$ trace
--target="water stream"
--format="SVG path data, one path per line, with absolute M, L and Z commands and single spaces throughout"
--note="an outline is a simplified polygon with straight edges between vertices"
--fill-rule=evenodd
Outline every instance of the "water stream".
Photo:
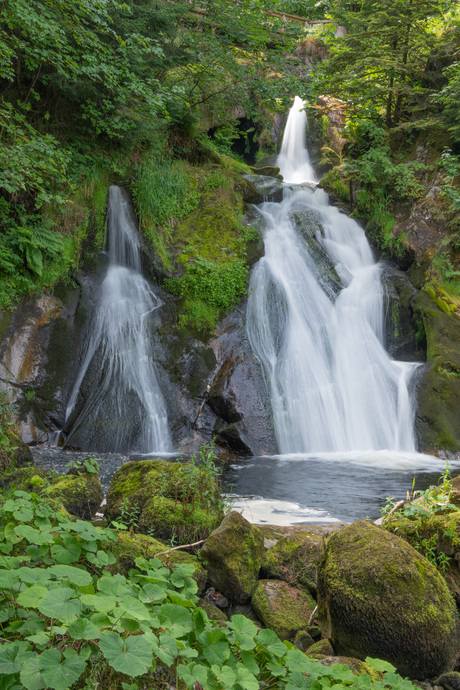
M 123 452 L 166 452 L 171 450 L 171 446 L 166 409 L 158 381 L 156 366 L 152 358 L 151 347 L 153 329 L 151 321 L 152 314 L 161 305 L 161 301 L 142 274 L 135 218 L 127 193 L 121 187 L 111 186 L 109 191 L 108 230 L 108 268 L 100 289 L 99 297 L 90 324 L 90 332 L 80 368 L 67 405 L 67 443 L 71 443 L 74 433 L 84 424 L 94 429 L 105 428 L 105 435 L 110 437 L 110 448 L 103 449 Z M 80 393 L 86 378 L 91 380 L 82 399 Z M 92 448 L 97 449 L 97 441 L 93 442 Z

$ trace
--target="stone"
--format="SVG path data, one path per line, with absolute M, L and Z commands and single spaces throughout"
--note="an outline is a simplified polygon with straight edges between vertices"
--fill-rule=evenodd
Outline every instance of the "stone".
M 262 532 L 250 523 L 236 511 L 232 511 L 224 519 L 219 527 L 212 532 L 201 549 L 200 556 L 208 571 L 209 580 L 214 587 L 225 595 L 232 603 L 241 604 L 246 603 L 250 598 L 257 584 L 257 579 L 264 551 L 264 540 Z
M 460 672 L 451 671 L 443 674 L 436 680 L 436 684 L 440 686 L 446 690 L 460 690 Z
M 252 605 L 255 612 L 265 626 L 275 631 L 282 640 L 288 639 L 293 640 L 298 632 L 305 629 L 308 625 L 310 617 L 315 607 L 315 602 L 311 596 L 301 589 L 289 586 L 286 582 L 279 580 L 260 580 L 257 585 L 252 598 Z
M 228 617 L 221 609 L 205 600 L 202 600 L 199 604 L 203 609 L 206 613 L 210 621 L 220 622 L 224 622 L 228 621 Z
M 220 523 L 223 516 L 223 508 L 218 485 L 213 474 L 205 469 L 191 463 L 182 463 L 154 460 L 144 460 L 125 463 L 114 475 L 107 496 L 106 516 L 111 519 L 120 520 L 127 514 L 136 530 L 162 540 L 174 539 L 181 544 L 191 543 L 207 537 Z
M 92 474 L 81 471 L 80 474 L 69 473 L 64 476 L 59 478 L 48 488 L 47 492 L 49 497 L 58 501 L 67 509 L 70 514 L 85 520 L 91 520 L 94 515 L 101 505 L 104 498 L 104 494 L 101 483 L 97 474 Z
M 316 593 L 316 575 L 317 565 L 324 551 L 323 538 L 319 535 L 306 529 L 304 532 L 297 532 L 281 539 L 265 553 L 262 563 L 261 570 L 262 576 L 269 579 L 281 579 L 293 586 L 300 586 L 305 587 L 312 593 Z
M 318 658 L 329 657 L 334 655 L 334 650 L 329 640 L 325 638 L 318 641 L 313 645 L 308 648 L 307 655 L 311 658 Z
M 330 639 L 336 652 L 341 655 L 364 659 L 368 656 L 386 660 L 393 664 L 401 675 L 419 679 L 433 677 L 447 670 L 458 647 L 455 603 L 441 574 L 422 556 L 404 540 L 364 521 L 358 521 L 331 536 L 318 569 L 318 620 L 324 636 Z
M 191 577 L 196 581 L 199 595 L 203 592 L 207 578 L 207 574 L 197 557 L 184 551 L 178 550 L 155 555 L 168 550 L 168 545 L 146 535 L 140 534 L 134 534 L 130 532 L 120 532 L 117 537 L 117 541 L 112 544 L 111 548 L 112 552 L 116 558 L 116 566 L 112 566 L 113 570 L 127 576 L 132 568 L 136 568 L 135 559 L 139 557 L 147 559 L 155 557 L 160 559 L 163 564 L 171 570 L 177 565 L 193 565 L 195 571 Z
M 304 652 L 310 647 L 314 644 L 314 640 L 312 636 L 305 630 L 301 630 L 296 633 L 293 643 L 297 648 Z
M 372 682 L 376 682 L 382 680 L 382 673 L 374 669 L 367 663 L 359 659 L 341 656 L 328 656 L 319 660 L 321 664 L 330 667 L 334 666 L 336 664 L 343 664 L 349 667 L 352 672 L 356 675 L 361 675 L 365 672 L 371 678 Z

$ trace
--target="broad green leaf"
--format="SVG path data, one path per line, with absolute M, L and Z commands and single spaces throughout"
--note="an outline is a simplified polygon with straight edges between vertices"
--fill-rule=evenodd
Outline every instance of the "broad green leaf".
M 114 597 L 104 596 L 96 594 L 83 594 L 80 598 L 81 602 L 86 606 L 94 607 L 95 610 L 102 613 L 107 613 L 111 611 L 116 608 L 117 602 Z
M 50 634 L 47 633 L 43 631 L 40 631 L 40 632 L 27 636 L 26 639 L 31 642 L 37 645 L 41 646 L 46 645 L 49 643 L 50 639 Z
M 244 650 L 252 650 L 256 645 L 255 637 L 258 631 L 257 626 L 243 615 L 234 615 L 228 625 L 229 628 L 233 630 L 233 636 L 236 643 Z
M 51 579 L 51 578 L 46 569 L 34 567 L 35 568 L 26 567 L 22 567 L 17 570 L 17 575 L 18 573 L 20 580 L 29 584 L 34 584 L 39 582 L 43 582 Z
M 145 631 L 145 637 L 149 644 L 152 650 L 154 655 L 160 659 L 165 664 L 169 667 L 171 667 L 175 660 L 178 654 L 178 649 L 176 640 L 170 636 L 164 633 L 160 634 L 159 638 L 151 631 Z
M 80 618 L 69 626 L 68 632 L 71 638 L 76 639 L 80 639 L 91 640 L 100 638 L 101 633 L 98 627 L 93 623 L 87 619 L 83 618 Z
M 150 603 L 164 601 L 167 595 L 163 588 L 156 584 L 148 583 L 142 587 L 142 589 L 139 594 L 139 600 L 145 603 Z
M 14 544 L 15 544 L 22 540 L 24 537 L 17 535 L 16 530 L 15 532 L 16 527 L 16 523 L 12 522 L 6 525 L 4 529 L 4 535 L 6 540 Z
M 199 638 L 200 643 L 203 645 L 203 653 L 210 665 L 216 664 L 214 665 L 222 666 L 229 657 L 231 653 L 230 647 L 224 634 L 219 628 L 214 628 L 209 631 L 202 633 Z
M 37 655 L 24 662 L 21 668 L 20 677 L 21 682 L 26 690 L 42 690 L 46 688 L 46 684 L 41 674 L 39 666 L 39 656 Z
M 278 636 L 273 630 L 267 629 L 263 629 L 258 632 L 257 637 L 257 641 L 265 647 L 267 651 L 275 656 L 280 657 L 284 656 L 286 652 L 286 647 L 281 641 Z
M 5 644 L 0 647 L 0 674 L 13 674 L 19 672 L 24 660 L 31 656 L 33 653 L 29 651 L 30 647 L 29 643 L 23 641 L 14 642 Z
M 246 668 L 242 664 L 238 663 L 236 673 L 236 683 L 241 686 L 245 690 L 259 690 L 259 683 L 255 676 Z
M 247 669 L 254 675 L 258 675 L 260 671 L 258 663 L 254 657 L 252 652 L 242 650 L 240 653 L 240 657 L 242 662 Z
M 80 568 L 62 564 L 58 565 L 54 565 L 48 568 L 47 572 L 55 576 L 57 579 L 68 578 L 71 583 L 80 586 L 87 586 L 93 581 L 89 572 Z
M 51 548 L 51 553 L 58 563 L 69 564 L 77 562 L 81 553 L 81 547 L 77 539 L 70 535 L 65 535 L 61 543 L 54 544 Z
M 184 681 L 188 688 L 193 688 L 194 684 L 198 683 L 205 688 L 207 687 L 208 679 L 208 670 L 206 667 L 199 664 L 192 663 L 185 666 L 180 664 L 177 668 L 177 675 Z
M 216 678 L 222 683 L 225 688 L 233 688 L 236 680 L 236 673 L 228 666 L 224 666 L 220 668 L 216 665 L 212 666 L 212 671 Z
M 284 677 L 287 673 L 286 668 L 276 661 L 271 660 L 266 665 L 266 669 L 270 670 L 271 674 L 276 677 Z M 249 670 L 253 670 L 248 666 Z M 244 662 L 243 656 L 242 661 Z
M 15 584 L 19 582 L 19 576 L 16 571 L 4 570 L 0 570 L 0 589 L 6 590 L 11 588 Z
M 18 604 L 27 608 L 37 608 L 40 601 L 48 592 L 46 588 L 40 585 L 34 585 L 26 589 L 19 593 L 17 600 Z
M 163 604 L 158 610 L 162 623 L 167 629 L 169 634 L 173 635 L 175 637 L 180 637 L 194 629 L 192 616 L 188 610 L 181 606 L 173 604 Z
M 75 590 L 68 588 L 57 588 L 50 591 L 42 598 L 37 607 L 39 611 L 50 618 L 55 618 L 64 620 L 74 615 L 79 615 L 82 608 L 82 604 L 80 600 L 75 597 Z
M 130 588 L 127 583 L 126 578 L 120 575 L 111 576 L 111 575 L 107 573 L 100 579 L 97 585 L 98 591 L 102 594 L 118 597 L 131 593 Z
M 51 543 L 53 542 L 53 536 L 46 532 L 42 532 L 28 525 L 18 525 L 15 529 L 16 534 L 21 537 L 27 539 L 31 544 L 40 545 Z
M 77 681 L 86 668 L 86 663 L 74 649 L 65 649 L 63 655 L 56 649 L 52 648 L 44 651 L 39 658 L 39 669 L 46 684 L 53 690 L 64 690 Z
M 129 595 L 124 595 L 118 602 L 120 609 L 124 611 L 123 617 L 130 617 L 136 620 L 149 620 L 150 616 L 150 612 L 144 604 L 134 597 Z
M 374 669 L 381 672 L 395 672 L 396 668 L 390 663 L 384 660 L 367 657 L 366 662 Z
M 152 665 L 152 650 L 149 644 L 146 640 L 143 635 L 139 635 L 123 638 L 115 632 L 109 632 L 102 635 L 99 641 L 100 648 L 104 656 L 115 671 L 121 672 L 133 677 L 146 673 Z

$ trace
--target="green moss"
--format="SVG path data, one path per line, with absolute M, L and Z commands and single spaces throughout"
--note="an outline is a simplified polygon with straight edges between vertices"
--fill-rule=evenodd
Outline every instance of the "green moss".
M 306 587 L 312 592 L 316 592 L 316 568 L 323 551 L 322 539 L 319 535 L 306 531 L 284 537 L 265 553 L 262 565 L 262 572 L 268 579 L 284 579 L 288 584 Z
M 318 570 L 318 616 L 324 635 L 330 638 L 335 649 L 340 653 L 354 657 L 370 656 L 386 659 L 395 665 L 401 674 L 424 678 L 433 676 L 440 672 L 449 661 L 453 652 L 456 613 L 454 602 L 443 578 L 432 565 L 403 540 L 364 521 L 359 521 L 332 535 Z
M 302 590 L 289 586 L 286 582 L 277 580 L 260 580 L 252 597 L 252 605 L 257 615 L 265 626 L 275 631 L 282 640 L 287 639 L 293 640 L 298 632 L 305 629 L 316 604 L 312 597 Z
M 307 655 L 311 658 L 318 658 L 329 657 L 333 655 L 334 651 L 330 642 L 328 639 L 321 639 L 308 648 Z
M 91 519 L 103 501 L 104 495 L 100 481 L 97 475 L 91 474 L 87 474 L 77 475 L 69 474 L 56 480 L 48 489 L 48 493 L 49 497 L 58 501 L 73 515 L 85 519 Z
M 53 477 L 52 472 L 31 466 L 32 467 L 24 467 L 14 470 L 7 474 L 0 476 L 0 487 L 4 490 L 12 488 L 28 492 L 32 491 L 36 491 L 38 484 L 40 481 L 45 485 L 51 481 Z
M 176 550 L 169 553 L 156 556 L 156 554 L 167 551 L 170 547 L 166 544 L 156 539 L 146 535 L 120 532 L 116 541 L 111 545 L 111 549 L 117 561 L 115 566 L 113 566 L 113 570 L 127 576 L 130 570 L 135 567 L 135 559 L 139 557 L 149 559 L 155 556 L 160 559 L 165 566 L 171 569 L 177 564 L 192 564 L 195 568 L 195 572 L 192 576 L 197 583 L 199 595 L 204 589 L 207 578 L 207 574 L 205 569 L 199 561 L 197 557 L 180 550 Z

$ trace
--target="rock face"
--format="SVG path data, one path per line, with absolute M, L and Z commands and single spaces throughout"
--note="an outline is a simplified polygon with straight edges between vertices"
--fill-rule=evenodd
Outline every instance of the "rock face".
M 282 640 L 291 639 L 293 640 L 298 632 L 307 628 L 310 617 L 315 607 L 315 602 L 309 594 L 297 588 L 289 586 L 286 582 L 278 580 L 260 580 L 257 585 L 252 598 L 252 605 L 256 614 L 265 626 L 275 631 Z
M 249 600 L 255 589 L 264 551 L 264 539 L 261 531 L 250 523 L 238 513 L 234 511 L 225 517 L 220 526 L 209 536 L 200 552 L 203 561 L 208 571 L 209 580 L 214 587 L 225 594 L 234 604 L 243 604 Z
M 455 604 L 442 576 L 430 563 L 403 540 L 364 521 L 359 521 L 333 535 L 329 540 L 325 554 L 318 571 L 318 616 L 324 636 L 330 638 L 335 651 L 342 655 L 363 659 L 367 656 L 389 660 L 402 675 L 420 679 L 433 677 L 447 670 L 458 647 Z
M 460 450 L 460 416 L 458 412 L 460 408 L 460 351 L 458 347 L 460 340 L 460 317 L 451 311 L 450 306 L 441 292 L 428 288 L 428 290 L 421 290 L 412 301 L 413 308 L 423 323 L 427 341 L 427 357 L 429 364 L 423 371 L 418 384 L 418 398 L 417 427 L 423 449 L 439 449 Z

